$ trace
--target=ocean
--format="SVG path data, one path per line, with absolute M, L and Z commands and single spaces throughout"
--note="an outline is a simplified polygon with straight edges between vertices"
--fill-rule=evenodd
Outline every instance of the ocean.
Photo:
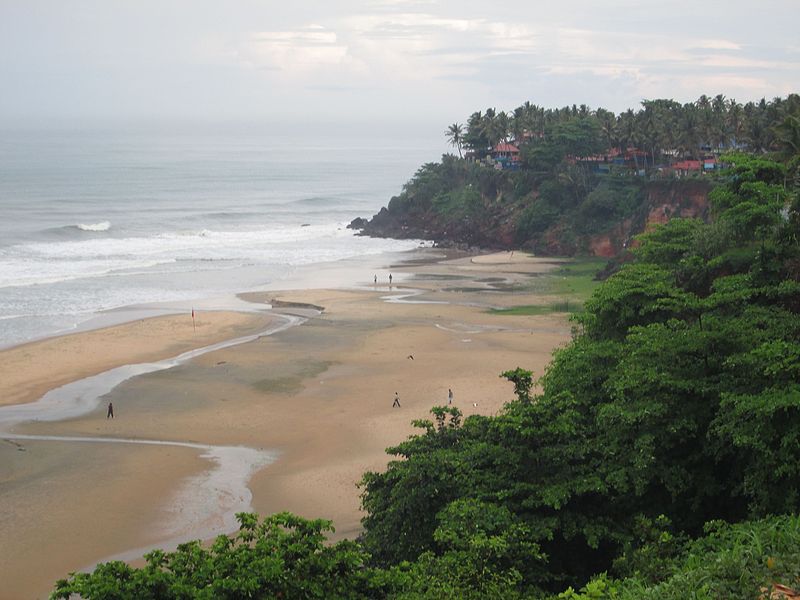
M 179 126 L 0 129 L 0 348 L 72 331 L 107 311 L 134 305 L 164 305 L 263 289 L 288 278 L 301 266 L 414 249 L 421 241 L 376 239 L 357 236 L 345 226 L 355 217 L 371 217 L 396 194 L 422 163 L 438 159 L 445 150 L 442 136 L 379 136 L 372 133 L 273 133 L 269 127 Z

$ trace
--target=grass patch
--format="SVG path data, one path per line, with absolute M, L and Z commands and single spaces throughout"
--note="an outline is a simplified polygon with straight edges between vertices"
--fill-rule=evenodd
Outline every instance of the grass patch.
M 543 305 L 524 305 L 506 308 L 494 309 L 488 310 L 492 314 L 523 316 L 532 316 L 556 313 L 575 313 L 582 312 L 582 303 L 575 301 L 564 300 Z
M 475 292 L 482 292 L 493 291 L 482 287 L 448 287 L 450 288 L 445 288 L 441 291 L 450 292 L 470 293 Z
M 595 275 L 608 263 L 607 259 L 601 258 L 580 258 L 565 264 L 548 275 L 550 286 L 549 295 L 555 295 L 570 296 L 572 300 L 582 302 L 589 298 L 594 290 L 602 283 L 594 279 Z
M 512 291 L 525 291 L 546 296 L 559 296 L 558 300 L 546 304 L 524 305 L 499 309 L 490 309 L 490 314 L 513 315 L 528 315 L 532 316 L 556 313 L 568 313 L 573 314 L 582 312 L 584 303 L 601 283 L 593 278 L 606 264 L 608 260 L 600 258 L 578 258 L 565 263 L 560 263 L 559 267 L 549 273 L 538 276 L 531 283 L 517 288 Z

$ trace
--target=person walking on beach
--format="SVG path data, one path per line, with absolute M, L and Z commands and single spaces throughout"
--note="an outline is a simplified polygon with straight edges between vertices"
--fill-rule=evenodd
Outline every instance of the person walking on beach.
M 392 274 L 390 273 L 388 278 L 389 280 L 389 284 L 391 287 L 393 276 L 392 278 Z
M 107 419 L 109 418 L 113 419 L 114 418 L 113 405 L 111 402 L 109 402 L 107 412 Z
M 397 392 L 395 392 L 395 395 L 392 407 L 401 407 L 400 401 L 399 400 L 399 396 Z
M 374 275 L 374 284 L 377 284 L 377 275 Z
M 448 389 L 448 405 L 451 405 L 453 400 L 453 394 L 452 389 Z

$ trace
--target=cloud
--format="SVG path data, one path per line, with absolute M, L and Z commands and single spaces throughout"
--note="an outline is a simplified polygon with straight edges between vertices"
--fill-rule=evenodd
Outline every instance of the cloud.
M 776 61 L 758 60 L 745 57 L 724 55 L 713 54 L 704 57 L 699 60 L 700 64 L 705 67 L 725 69 L 746 70 L 766 70 L 779 69 L 788 66 L 780 62 Z
M 351 50 L 375 75 L 389 73 L 393 78 L 413 81 L 452 78 L 466 78 L 479 72 L 481 63 L 496 56 L 533 52 L 537 45 L 537 35 L 532 29 L 524 25 L 481 18 L 465 18 L 445 17 L 423 12 L 407 12 L 399 11 L 388 14 L 363 14 L 350 16 L 341 22 L 342 30 L 348 32 L 348 42 Z
M 435 5 L 437 0 L 370 0 L 368 3 L 369 6 L 381 8 L 414 7 Z
M 699 40 L 694 43 L 696 48 L 700 49 L 723 50 L 741 50 L 742 46 L 738 43 L 727 40 L 713 39 L 709 39 L 707 40 Z
M 638 10 L 632 0 L 629 9 L 587 17 L 588 3 L 579 11 L 575 5 L 544 7 L 519 6 L 504 13 L 470 0 L 456 6 L 455 0 L 364 0 L 346 7 L 301 21 L 303 11 L 298 9 L 278 27 L 255 29 L 219 43 L 217 64 L 234 65 L 256 72 L 276 102 L 277 90 L 285 90 L 283 96 L 297 102 L 304 92 L 309 103 L 329 102 L 333 105 L 349 100 L 351 110 L 371 110 L 374 105 L 397 105 L 410 112 L 415 105 L 456 112 L 483 104 L 509 109 L 526 100 L 538 102 L 603 104 L 614 110 L 629 107 L 643 97 L 673 97 L 684 102 L 700 94 L 718 92 L 711 86 L 728 85 L 739 96 L 748 84 L 755 85 L 749 95 L 767 93 L 777 81 L 797 72 L 797 44 L 755 43 L 752 30 L 733 27 L 687 25 L 671 10 L 654 16 Z
M 249 34 L 238 46 L 234 54 L 242 65 L 258 69 L 275 69 L 290 75 L 302 75 L 322 69 L 344 65 L 353 62 L 346 45 L 339 43 L 337 34 L 319 25 L 310 25 L 300 29 L 285 31 L 262 31 Z
M 677 89 L 708 90 L 711 84 L 724 83 L 740 90 L 748 83 L 764 83 L 757 70 L 798 69 L 796 65 L 756 57 L 749 47 L 730 37 L 682 32 L 678 35 L 628 28 L 621 21 L 606 29 L 554 26 L 550 20 L 496 18 L 490 14 L 457 16 L 452 12 L 436 12 L 435 3 L 415 0 L 373 0 L 360 12 L 290 29 L 250 33 L 236 48 L 237 61 L 252 68 L 278 70 L 281 75 L 292 77 L 309 90 L 336 93 L 366 89 L 406 94 L 415 89 L 417 94 L 442 95 L 457 87 L 461 96 L 480 97 L 479 88 L 497 94 L 498 88 L 510 89 L 516 98 L 530 97 L 553 82 L 586 95 L 573 100 L 592 102 L 588 88 L 565 83 L 571 78 L 597 85 L 617 85 L 624 81 L 626 91 L 637 97 L 669 96 Z

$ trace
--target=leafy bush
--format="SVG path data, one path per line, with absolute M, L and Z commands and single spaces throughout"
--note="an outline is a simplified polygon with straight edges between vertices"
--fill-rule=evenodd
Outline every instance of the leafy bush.
M 259 523 L 255 514 L 239 513 L 240 530 L 234 537 L 219 536 L 208 549 L 198 541 L 181 544 L 175 552 L 153 551 L 145 555 L 146 567 L 134 568 L 118 560 L 98 565 L 92 573 L 74 573 L 67 579 L 58 581 L 52 597 L 67 600 L 76 594 L 88 600 L 195 599 L 288 598 L 322 599 L 335 598 L 373 598 L 376 592 L 372 579 L 374 572 L 366 566 L 368 557 L 356 542 L 344 541 L 331 545 L 325 545 L 325 532 L 332 531 L 331 522 L 323 520 L 306 520 L 288 513 L 275 514 Z
M 577 593 L 571 588 L 558 595 L 558 599 L 573 600 L 750 600 L 769 597 L 775 583 L 797 590 L 800 585 L 800 517 L 793 515 L 744 522 L 732 525 L 719 522 L 710 522 L 706 527 L 706 535 L 689 544 L 685 553 L 673 561 L 669 568 L 670 572 L 662 581 L 654 583 L 635 574 L 623 580 L 610 580 L 604 575 L 595 578 Z
M 585 233 L 595 233 L 603 231 L 632 215 L 644 200 L 644 195 L 640 184 L 623 179 L 607 178 L 600 182 L 588 195 L 578 209 L 578 228 Z

